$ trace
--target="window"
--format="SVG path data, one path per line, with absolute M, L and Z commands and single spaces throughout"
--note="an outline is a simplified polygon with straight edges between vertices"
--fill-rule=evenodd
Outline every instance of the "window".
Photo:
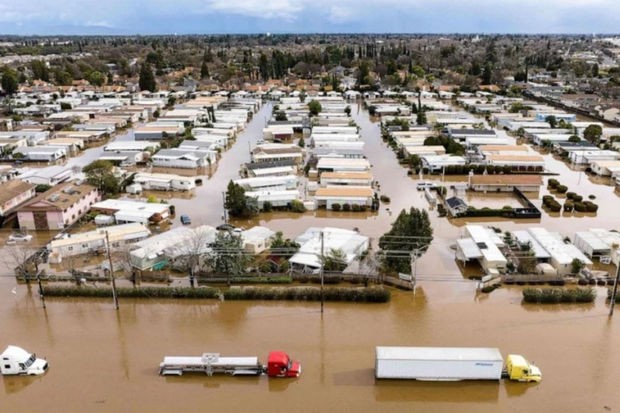
M 11 365 L 9 365 L 5 364 L 4 367 L 6 369 L 10 369 L 11 367 Z
M 85 249 L 88 248 L 88 244 L 82 244 L 81 247 Z
M 73 246 L 71 246 L 67 247 L 67 249 L 68 251 L 72 251 L 73 250 Z

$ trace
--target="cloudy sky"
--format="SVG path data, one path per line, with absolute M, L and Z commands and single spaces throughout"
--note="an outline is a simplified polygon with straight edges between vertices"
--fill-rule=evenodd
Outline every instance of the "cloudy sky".
M 299 0 L 0 0 L 0 33 L 26 35 L 75 34 L 262 33 L 357 33 L 361 32 L 384 33 L 613 33 L 620 32 L 620 0 Z

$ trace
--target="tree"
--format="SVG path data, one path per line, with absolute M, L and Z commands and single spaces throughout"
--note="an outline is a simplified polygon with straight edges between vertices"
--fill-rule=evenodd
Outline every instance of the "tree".
M 102 160 L 96 160 L 85 166 L 82 170 L 86 175 L 88 183 L 99 189 L 102 193 L 112 195 L 120 192 L 120 180 L 114 173 L 114 166 L 110 161 Z
M 140 89 L 144 91 L 149 90 L 147 91 L 153 92 L 157 90 L 156 81 L 153 72 L 152 67 L 148 63 L 144 63 L 140 69 L 139 78 L 139 85 Z
M 302 148 L 306 147 L 305 146 L 305 141 L 303 137 L 304 136 L 300 137 L 299 141 L 298 142 L 298 146 Z
M 213 240 L 211 231 L 206 226 L 190 229 L 191 233 L 183 239 L 183 243 L 178 243 L 175 248 L 175 255 L 177 255 L 174 261 L 174 267 L 187 272 L 192 289 L 195 284 L 195 277 L 204 267 L 205 262 L 208 260 L 208 253 L 212 250 L 210 246 Z
M 17 73 L 13 70 L 7 67 L 5 67 L 2 72 L 2 76 L 1 85 L 3 90 L 6 95 L 11 96 L 16 93 L 18 88 L 18 84 Z
M 590 125 L 585 129 L 583 134 L 585 139 L 595 144 L 598 144 L 602 135 L 603 130 L 601 126 L 599 125 L 593 124 L 591 125 Z
M 98 71 L 92 71 L 86 76 L 86 80 L 87 80 L 93 85 L 98 86 L 102 86 L 105 82 L 106 78 L 104 74 Z
M 347 105 L 344 110 L 345 114 L 348 116 L 352 115 L 351 114 L 351 107 L 348 105 Z
M 275 236 L 271 242 L 270 246 L 270 250 L 271 254 L 288 259 L 291 257 L 299 250 L 300 246 L 298 243 L 289 239 L 284 239 L 282 231 L 277 231 Z
M 385 269 L 389 271 L 409 273 L 410 269 L 410 253 L 415 250 L 419 253 L 423 253 L 428 247 L 433 239 L 433 232 L 427 212 L 413 207 L 408 211 L 402 210 L 390 230 L 381 237 L 379 241 L 379 246 L 383 251 L 382 263 Z
M 557 119 L 554 115 L 550 115 L 545 118 L 545 121 L 548 123 L 552 129 L 556 128 L 557 124 Z
M 322 266 L 324 271 L 340 272 L 344 270 L 347 266 L 346 254 L 344 253 L 342 249 L 336 249 L 332 248 L 328 253 L 322 257 Z
M 228 184 L 225 201 L 225 206 L 231 217 L 246 218 L 250 218 L 258 213 L 258 208 L 255 202 L 250 202 L 246 196 L 244 188 L 235 183 L 231 180 Z
M 41 60 L 33 60 L 31 63 L 31 69 L 33 73 L 33 79 L 39 79 L 45 81 L 49 81 L 49 72 L 48 67 L 46 62 Z
M 217 274 L 226 274 L 230 280 L 233 276 L 243 275 L 248 262 L 248 258 L 243 249 L 241 236 L 235 235 L 228 232 L 218 232 L 212 246 L 212 251 L 206 256 L 206 261 L 212 270 Z
M 569 137 L 568 142 L 577 143 L 581 141 L 580 137 L 576 135 L 573 135 Z
M 416 121 L 418 125 L 424 125 L 428 122 L 427 121 L 426 115 L 424 110 L 420 109 L 417 114 Z
M 577 274 L 585 267 L 585 263 L 577 258 L 574 258 L 571 263 L 571 270 L 572 274 Z
M 316 101 L 317 100 L 313 100 L 308 103 L 308 106 L 311 116 L 316 116 L 321 112 L 322 108 L 320 102 Z
M 205 50 L 202 61 L 200 74 L 200 78 L 203 79 L 208 78 L 210 75 L 207 63 L 209 57 L 207 51 Z

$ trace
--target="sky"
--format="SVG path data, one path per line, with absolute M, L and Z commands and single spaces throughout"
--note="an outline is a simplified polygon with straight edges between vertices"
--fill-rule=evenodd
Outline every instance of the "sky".
M 294 33 L 556 33 L 572 33 L 603 34 L 620 32 L 620 0 L 298 0 L 12 0 L 0 0 L 0 33 L 21 35 L 96 34 L 122 35 L 143 34 Z

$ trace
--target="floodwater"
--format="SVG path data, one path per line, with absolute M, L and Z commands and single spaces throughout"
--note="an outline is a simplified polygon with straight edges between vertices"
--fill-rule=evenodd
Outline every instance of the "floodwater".
M 436 240 L 417 265 L 419 279 L 417 293 L 394 291 L 392 303 L 380 304 L 327 303 L 322 317 L 317 303 L 188 301 L 121 299 L 120 311 L 114 311 L 111 300 L 47 299 L 47 310 L 42 309 L 34 287 L 16 286 L 6 266 L 0 277 L 0 349 L 11 343 L 48 357 L 50 369 L 44 377 L 0 377 L 0 412 L 135 412 L 203 411 L 310 412 L 339 411 L 375 412 L 410 411 L 439 412 L 577 412 L 620 410 L 616 383 L 620 381 L 619 328 L 607 315 L 605 289 L 596 287 L 599 297 L 594 305 L 531 306 L 521 304 L 520 287 L 504 287 L 488 295 L 476 295 L 474 282 L 464 280 L 449 247 L 460 234 L 465 221 L 440 218 L 434 210 L 429 210 Z M 409 381 L 374 381 L 374 347 L 378 345 L 434 346 L 498 346 L 503 354 L 521 353 L 541 366 L 544 378 L 539 385 L 506 382 L 429 383 Z M 360 125 L 375 178 L 392 202 L 382 204 L 379 213 L 315 211 L 299 214 L 274 212 L 240 224 L 261 224 L 295 237 L 309 226 L 334 226 L 357 229 L 374 239 L 387 231 L 399 210 L 411 207 L 430 208 L 423 194 L 415 189 L 417 177 L 409 177 L 390 149 L 380 140 L 378 125 L 370 121 L 366 113 L 353 108 L 354 119 Z M 158 364 L 165 355 L 199 355 L 205 352 L 219 352 L 225 355 L 257 355 L 264 361 L 269 350 L 283 349 L 303 363 L 302 375 L 298 380 L 191 376 L 162 378 L 157 374 Z M 545 154 L 549 170 L 560 174 L 559 181 L 585 197 L 593 193 L 600 208 L 597 214 L 544 215 L 540 220 L 471 219 L 506 230 L 541 225 L 569 236 L 578 230 L 596 227 L 608 228 L 619 222 L 615 210 L 618 199 L 612 187 Z M 222 194 L 229 180 L 237 178 L 239 165 L 249 160 L 249 146 L 261 138 L 263 126 L 271 108 L 267 104 L 223 156 L 215 172 L 189 196 L 170 192 L 179 214 L 187 213 L 195 224 L 217 225 L 223 221 Z M 72 162 L 84 164 L 98 156 L 93 149 Z M 491 193 L 487 202 L 503 205 L 514 201 Z M 430 179 L 456 183 L 464 177 L 431 177 Z M 544 186 L 532 202 L 538 205 L 547 191 Z M 33 244 L 43 244 L 50 235 L 38 234 Z M 471 197 L 477 205 L 486 202 L 483 193 Z M 4 257 L 11 253 L 4 247 L 0 251 Z M 0 234 L 2 244 L 6 234 Z
M 530 306 L 521 304 L 519 288 L 505 287 L 488 295 L 476 296 L 472 282 L 421 282 L 416 293 L 396 291 L 390 304 L 326 303 L 323 316 L 315 303 L 188 301 L 121 299 L 118 313 L 113 309 L 112 300 L 48 299 L 45 311 L 35 293 L 21 285 L 13 295 L 14 280 L 3 277 L 0 281 L 0 311 L 3 317 L 0 348 L 14 343 L 47 358 L 51 367 L 44 377 L 0 377 L 0 403 L 2 412 L 152 412 L 187 411 L 324 412 L 328 411 L 387 412 L 594 412 L 620 409 L 620 397 L 615 386 L 620 379 L 619 328 L 615 319 L 608 319 L 602 289 L 598 289 L 599 301 L 593 305 Z M 374 381 L 374 347 L 379 345 L 434 346 L 497 346 L 503 354 L 520 353 L 534 361 L 544 373 L 541 384 L 498 382 L 433 383 L 409 381 Z M 219 352 L 224 355 L 256 355 L 264 362 L 269 350 L 282 349 L 303 364 L 300 379 L 270 379 L 266 377 L 207 377 L 199 374 L 174 377 L 158 377 L 158 364 L 165 355 L 200 355 L 205 352 Z

